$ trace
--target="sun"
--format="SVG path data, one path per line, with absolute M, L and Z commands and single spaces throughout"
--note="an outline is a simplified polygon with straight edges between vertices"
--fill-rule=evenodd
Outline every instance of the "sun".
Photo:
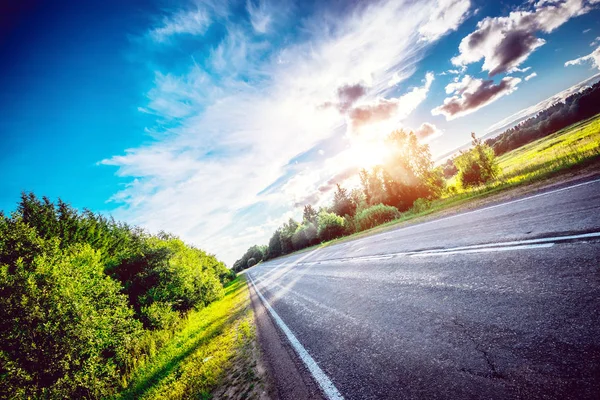
M 390 153 L 389 149 L 383 140 L 358 140 L 351 144 L 350 155 L 351 161 L 356 167 L 361 168 L 370 169 L 378 165 L 383 164 Z

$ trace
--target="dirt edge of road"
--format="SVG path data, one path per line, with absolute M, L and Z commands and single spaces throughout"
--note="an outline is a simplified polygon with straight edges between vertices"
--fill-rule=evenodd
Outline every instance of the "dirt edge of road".
M 268 394 L 271 399 L 290 400 L 326 400 L 318 385 L 297 355 L 284 335 L 275 324 L 268 311 L 258 296 L 255 289 L 250 280 L 246 279 L 250 294 L 251 302 L 254 312 L 258 340 L 262 355 L 270 382 L 268 382 Z

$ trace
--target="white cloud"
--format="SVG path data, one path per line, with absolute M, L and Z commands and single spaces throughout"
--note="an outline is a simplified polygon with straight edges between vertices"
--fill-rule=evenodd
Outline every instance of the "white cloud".
M 484 80 L 465 75 L 463 79 L 459 81 L 458 79 L 446 86 L 446 93 L 455 95 L 445 99 L 443 104 L 437 107 L 432 110 L 432 115 L 444 115 L 447 120 L 455 119 L 472 113 L 488 105 L 502 97 L 511 93 L 517 89 L 517 85 L 521 82 L 521 78 L 507 77 L 503 78 L 497 85 L 491 80 Z
M 533 9 L 512 11 L 507 17 L 485 18 L 477 23 L 477 29 L 462 40 L 459 46 L 460 54 L 452 59 L 452 63 L 457 66 L 470 64 L 484 59 L 482 70 L 489 72 L 489 76 L 512 71 L 526 60 L 532 52 L 546 43 L 544 39 L 536 37 L 537 32 L 550 33 L 572 18 L 590 12 L 592 2 L 588 0 L 577 0 L 549 1 L 541 0 L 534 5 Z
M 252 0 L 247 0 L 247 10 L 249 14 L 251 23 L 255 31 L 259 33 L 266 33 L 268 29 L 271 22 L 272 16 L 267 10 L 266 4 L 262 1 L 259 0 L 256 6 Z
M 328 148 L 326 155 L 291 163 L 296 157 L 335 135 L 343 136 L 347 117 L 332 107 L 319 107 L 331 100 L 344 85 L 361 82 L 367 90 L 359 104 L 351 102 L 350 109 L 389 102 L 393 104 L 390 120 L 396 123 L 425 99 L 434 76 L 427 74 L 424 84 L 401 95 L 391 96 L 390 80 L 401 82 L 412 76 L 429 43 L 414 33 L 427 23 L 438 5 L 431 1 L 405 3 L 389 1 L 360 5 L 360 12 L 349 13 L 343 18 L 325 18 L 320 14 L 302 20 L 303 42 L 287 43 L 284 48 L 272 49 L 256 27 L 235 25 L 227 18 L 214 18 L 225 23 L 227 37 L 200 63 L 192 62 L 187 74 L 156 72 L 155 87 L 148 92 L 148 102 L 140 110 L 157 115 L 157 126 L 152 128 L 157 139 L 101 162 L 117 167 L 117 175 L 130 180 L 129 184 L 112 198 L 120 204 L 114 215 L 154 231 L 165 230 L 180 235 L 183 239 L 215 253 L 230 264 L 252 244 L 265 243 L 282 215 L 308 194 L 315 193 L 329 181 L 356 166 L 352 138 L 345 138 L 336 152 Z M 179 33 L 194 31 L 184 21 L 183 14 L 174 14 L 160 30 L 150 34 L 165 39 Z M 276 27 L 270 23 L 264 26 L 269 33 Z
M 181 34 L 200 35 L 204 34 L 206 30 L 211 24 L 211 20 L 208 14 L 205 10 L 198 9 L 196 10 L 179 12 L 163 20 L 163 25 L 150 31 L 150 35 L 156 42 L 163 42 L 170 38 L 171 36 Z
M 579 65 L 584 63 L 591 62 L 593 68 L 597 68 L 600 69 L 600 46 L 591 53 L 585 56 L 572 60 L 566 62 L 564 66 Z
M 455 31 L 464 21 L 468 15 L 468 11 L 471 4 L 470 0 L 438 0 L 438 4 L 433 11 L 428 21 L 418 29 L 424 41 L 433 41 L 438 39 L 450 31 Z
M 526 80 L 524 81 L 529 81 L 531 79 L 535 77 L 537 77 L 537 73 L 535 72 L 534 72 L 530 74 L 524 78 Z

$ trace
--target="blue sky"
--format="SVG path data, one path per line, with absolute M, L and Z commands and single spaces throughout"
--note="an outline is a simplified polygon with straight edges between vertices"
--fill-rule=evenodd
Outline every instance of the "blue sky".
M 534 113 L 546 99 L 600 73 L 600 0 L 577 0 L 526 2 L 486 2 L 471 0 L 345 2 L 248 1 L 116 2 L 27 2 L 0 10 L 0 105 L 1 173 L 0 210 L 12 211 L 22 189 L 67 201 L 76 207 L 106 213 L 154 231 L 168 230 L 232 263 L 250 244 L 266 243 L 274 228 L 291 216 L 299 216 L 301 206 L 309 202 L 317 206 L 327 201 L 333 184 L 356 185 L 355 170 L 375 164 L 382 154 L 381 137 L 398 127 L 415 130 L 438 156 L 468 141 L 471 130 L 482 136 L 492 128 L 512 122 L 523 109 Z

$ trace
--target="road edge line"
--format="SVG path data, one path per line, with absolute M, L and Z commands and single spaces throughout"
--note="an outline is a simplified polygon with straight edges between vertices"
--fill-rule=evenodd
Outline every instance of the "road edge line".
M 273 318 L 278 327 L 281 329 L 298 355 L 309 371 L 314 379 L 322 389 L 326 397 L 331 400 L 343 400 L 344 398 L 329 378 L 318 365 L 316 362 L 308 352 L 302 345 L 265 298 L 255 284 L 252 276 L 249 273 L 248 276 L 257 294 Z

